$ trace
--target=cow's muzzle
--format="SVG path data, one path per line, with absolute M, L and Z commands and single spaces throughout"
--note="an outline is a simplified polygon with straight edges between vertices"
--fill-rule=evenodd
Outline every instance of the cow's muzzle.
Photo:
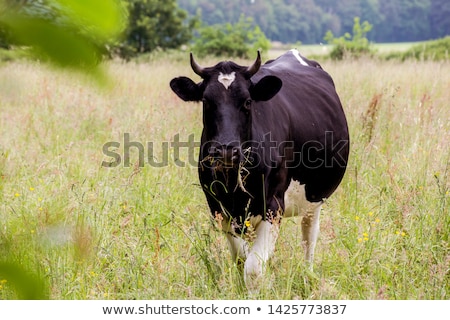
M 211 146 L 209 149 L 209 157 L 220 163 L 226 166 L 235 166 L 239 164 L 242 158 L 241 153 L 241 146 L 230 146 L 226 145 L 224 146 Z

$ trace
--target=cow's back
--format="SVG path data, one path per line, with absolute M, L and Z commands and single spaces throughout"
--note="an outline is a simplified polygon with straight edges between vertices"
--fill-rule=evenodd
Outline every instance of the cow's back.
M 269 101 L 256 103 L 253 114 L 253 136 L 255 140 L 262 141 L 268 137 L 267 133 L 270 132 L 270 139 L 279 146 L 287 141 L 294 143 L 294 161 L 289 163 L 292 178 L 306 185 L 306 195 L 309 201 L 318 201 L 328 197 L 336 188 L 340 182 L 345 171 L 349 152 L 349 137 L 346 119 L 332 79 L 327 72 L 322 69 L 319 64 L 295 55 L 295 51 L 290 51 L 276 59 L 262 66 L 260 70 L 251 80 L 255 82 L 267 75 L 274 75 L 282 79 L 283 85 L 279 93 Z M 280 157 L 285 156 L 289 150 L 280 150 Z M 284 143 L 289 147 L 291 143 Z

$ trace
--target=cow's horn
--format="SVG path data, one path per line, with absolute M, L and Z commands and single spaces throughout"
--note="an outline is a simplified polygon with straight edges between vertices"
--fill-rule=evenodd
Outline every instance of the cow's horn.
M 257 57 L 255 61 L 252 65 L 248 67 L 245 73 L 246 73 L 246 78 L 248 79 L 252 77 L 259 69 L 261 65 L 261 57 L 260 50 L 258 50 L 257 53 Z
M 190 60 L 191 66 L 194 72 L 198 75 L 203 78 L 204 74 L 204 68 L 197 64 L 195 60 L 194 59 L 192 51 L 190 54 Z

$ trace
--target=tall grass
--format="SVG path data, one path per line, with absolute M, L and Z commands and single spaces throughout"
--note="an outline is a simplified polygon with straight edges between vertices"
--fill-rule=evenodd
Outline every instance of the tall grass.
M 102 153 L 103 144 L 110 141 L 121 142 L 117 152 L 123 154 L 123 133 L 130 133 L 130 140 L 142 143 L 153 142 L 153 161 L 163 160 L 163 142 L 172 142 L 176 134 L 185 142 L 192 133 L 199 142 L 202 122 L 201 109 L 197 104 L 185 104 L 170 91 L 168 84 L 171 78 L 181 75 L 196 77 L 189 68 L 187 57 L 166 59 L 155 57 L 151 62 L 136 64 L 111 63 L 108 67 L 113 83 L 110 91 L 99 89 L 69 74 L 58 73 L 33 64 L 15 63 L 3 65 L 0 70 L 0 249 L 1 260 L 19 266 L 45 283 L 44 295 L 54 299 L 247 299 L 240 272 L 231 261 L 225 238 L 210 221 L 207 206 L 197 179 L 197 169 L 189 163 L 186 147 L 176 158 L 170 147 L 168 165 L 158 168 L 147 165 L 139 167 L 137 148 L 131 148 L 131 166 L 102 167 L 101 162 L 111 160 Z M 275 255 L 268 268 L 268 279 L 260 297 L 266 299 L 449 299 L 450 167 L 450 64 L 434 62 L 407 62 L 400 64 L 370 60 L 323 63 L 323 67 L 333 76 L 348 117 L 351 136 L 351 157 L 347 173 L 339 189 L 325 204 L 322 212 L 321 233 L 317 247 L 314 272 L 307 271 L 303 257 L 299 219 L 284 219 Z M 0 299 L 21 298 L 13 280 L 0 273 Z M 205 66 L 217 61 L 201 61 Z M 185 166 L 176 165 L 184 160 Z

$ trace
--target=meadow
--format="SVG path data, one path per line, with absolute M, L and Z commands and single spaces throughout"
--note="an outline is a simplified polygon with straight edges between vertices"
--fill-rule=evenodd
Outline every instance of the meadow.
M 40 281 L 42 296 L 54 299 L 248 299 L 239 270 L 231 261 L 225 238 L 210 221 L 208 209 L 197 176 L 197 169 L 190 159 L 193 149 L 186 147 L 177 151 L 171 147 L 176 138 L 186 143 L 191 135 L 199 142 L 202 124 L 201 105 L 181 102 L 167 85 L 174 76 L 184 75 L 199 79 L 190 69 L 187 54 L 155 55 L 148 61 L 124 63 L 112 62 L 105 66 L 110 78 L 110 87 L 102 88 L 81 77 L 26 62 L 11 62 L 0 66 L 0 260 L 21 268 Z M 336 192 L 323 206 L 321 225 L 313 272 L 307 270 L 301 245 L 300 220 L 296 218 L 284 219 L 275 254 L 268 267 L 268 280 L 260 295 L 260 299 L 450 299 L 450 63 L 418 61 L 395 62 L 361 59 L 321 63 L 334 80 L 348 118 L 351 137 L 350 162 L 344 180 Z M 22 298 L 13 280 L 0 276 L 0 299 Z M 114 141 L 116 155 L 121 155 L 120 165 L 107 167 L 112 158 L 104 153 L 104 145 Z M 139 159 L 137 141 L 144 147 L 145 155 Z M 203 65 L 210 65 L 218 61 L 208 59 L 199 61 Z M 125 133 L 134 144 L 125 146 Z
M 304 56 L 308 57 L 312 57 L 322 59 L 326 59 L 330 52 L 332 51 L 333 45 L 327 44 L 292 44 L 272 43 L 271 49 L 269 50 L 269 54 L 271 58 L 275 58 L 291 48 L 295 48 L 299 50 Z M 425 42 L 401 42 L 397 43 L 371 43 L 371 47 L 376 54 L 382 57 L 384 54 L 404 52 L 416 45 L 420 44 Z

